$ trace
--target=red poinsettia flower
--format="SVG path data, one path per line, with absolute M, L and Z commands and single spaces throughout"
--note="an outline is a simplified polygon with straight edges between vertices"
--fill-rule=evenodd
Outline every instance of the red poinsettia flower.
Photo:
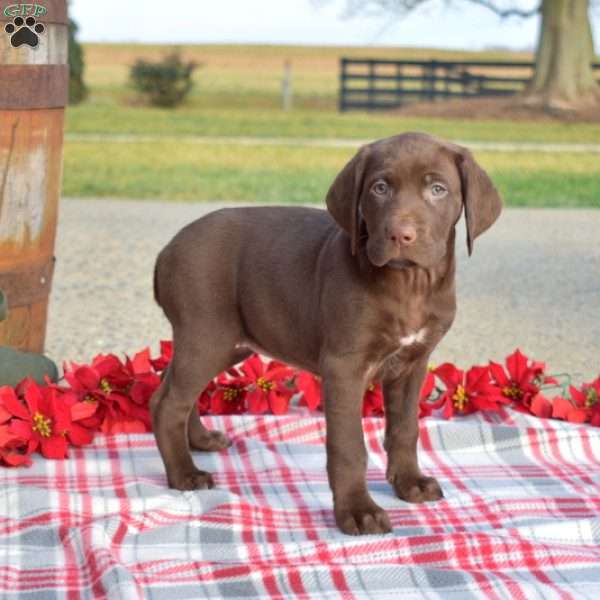
M 540 415 L 539 410 L 535 410 L 534 402 L 532 402 L 531 412 L 537 416 L 553 417 L 551 418 L 566 420 L 570 422 L 579 423 L 586 422 L 589 416 L 587 409 L 578 407 L 572 400 L 561 396 L 556 396 L 551 401 L 551 408 L 550 415 L 544 414 Z
M 148 348 L 138 353 L 131 360 L 127 356 L 125 366 L 131 377 L 131 381 L 129 387 L 129 395 L 132 401 L 138 406 L 148 408 L 150 399 L 161 383 L 160 377 L 154 372 L 150 356 L 150 351 Z
M 541 393 L 536 393 L 530 401 L 529 405 L 529 409 L 531 413 L 538 417 L 543 418 L 551 418 L 553 411 L 554 398 L 551 402 L 546 396 Z
M 27 451 L 27 445 L 26 441 L 20 438 L 20 436 L 12 432 L 9 425 L 5 424 L 0 425 L 0 464 L 17 467 L 25 465 L 27 466 L 31 465 L 31 460 Z
M 362 413 L 363 417 L 380 416 L 384 416 L 384 401 L 382 388 L 380 384 L 372 383 L 367 388 L 364 395 Z
M 15 392 L 12 387 L 4 386 L 0 388 L 0 424 L 3 424 L 9 421 L 13 416 L 11 412 L 6 408 L 4 403 L 4 399 L 10 397 L 11 400 L 17 400 Z
M 71 369 L 65 368 L 65 378 L 80 400 L 90 403 L 97 403 L 97 413 L 81 425 L 99 430 L 106 434 L 111 433 L 143 433 L 151 430 L 151 422 L 147 404 L 152 386 L 156 381 L 153 375 L 147 375 L 153 380 L 149 383 L 142 381 L 142 377 L 138 376 L 141 382 L 136 391 L 136 397 L 143 406 L 131 400 L 131 391 L 135 382 L 132 365 L 129 369 L 115 355 L 100 355 L 93 360 L 91 366 L 84 366 L 71 365 Z
M 105 398 L 115 391 L 127 392 L 131 386 L 133 375 L 121 361 L 114 355 L 100 355 L 93 359 L 92 365 L 78 365 L 72 362 L 70 366 L 64 365 L 64 378 L 69 384 L 72 390 L 79 394 L 84 399 L 88 396 L 95 398 Z
M 76 422 L 89 417 L 95 410 L 94 405 L 79 402 L 75 394 L 61 394 L 56 387 L 41 387 L 33 381 L 29 381 L 24 392 L 25 405 L 15 397 L 7 396 L 3 398 L 5 408 L 13 415 L 9 426 L 12 433 L 27 442 L 27 454 L 39 449 L 46 458 L 63 459 L 67 454 L 68 441 L 75 445 L 84 445 L 91 441 L 93 433 Z
M 528 410 L 534 396 L 539 393 L 542 383 L 556 383 L 554 379 L 544 375 L 545 363 L 532 361 L 518 349 L 513 353 L 505 359 L 506 369 L 500 364 L 490 361 L 489 368 L 494 382 L 501 390 L 503 396 L 513 401 L 517 408 L 521 407 Z
M 293 370 L 288 366 L 277 361 L 271 361 L 266 366 L 258 355 L 254 354 L 241 364 L 241 370 L 250 382 L 247 388 L 246 399 L 249 412 L 256 414 L 265 413 L 270 409 L 273 414 L 283 414 L 287 412 L 290 399 L 296 389 L 293 383 Z
M 216 390 L 217 386 L 214 380 L 211 380 L 206 387 L 199 396 L 197 402 L 197 409 L 200 415 L 204 415 L 210 412 L 211 397 Z
M 172 359 L 173 353 L 173 345 L 172 341 L 160 341 L 160 356 L 155 359 L 151 359 L 151 363 L 153 367 L 157 373 L 161 373 L 168 365 Z
M 600 377 L 594 381 L 589 383 L 584 383 L 579 389 L 574 386 L 570 386 L 569 390 L 573 403 L 572 410 L 568 411 L 560 411 L 560 414 L 565 418 L 573 422 L 581 422 L 588 421 L 594 426 L 600 426 Z M 585 414 L 586 418 L 582 421 L 582 414 Z M 563 405 L 563 409 L 568 408 Z
M 5 405 L 5 398 L 9 403 L 19 402 L 14 390 L 8 386 L 0 387 L 0 463 L 9 466 L 31 465 L 31 461 L 27 452 L 27 442 L 19 436 L 11 431 L 9 423 L 13 416 L 11 412 Z
M 150 352 L 149 348 L 146 348 L 135 354 L 132 359 L 126 356 L 125 364 L 125 368 L 130 375 L 134 377 L 140 375 L 154 372 L 151 360 Z
M 218 384 L 210 399 L 210 409 L 212 414 L 241 414 L 245 412 L 245 406 L 246 390 L 244 384 L 239 382 L 230 381 L 222 384 Z
M 300 400 L 300 404 L 308 407 L 312 412 L 322 408 L 321 404 L 322 400 L 322 385 L 321 378 L 308 371 L 301 371 L 297 373 L 296 381 L 299 391 L 302 391 L 302 396 Z
M 109 355 L 99 355 L 92 360 L 91 366 L 98 374 L 100 378 L 100 385 L 107 394 L 109 390 L 118 390 L 122 392 L 128 391 L 132 378 L 132 374 L 127 367 L 117 356 L 111 354 Z M 144 352 L 140 353 L 143 357 Z
M 464 415 L 473 413 L 478 410 L 497 410 L 499 403 L 510 403 L 509 399 L 505 398 L 498 387 L 492 383 L 489 368 L 485 366 L 474 366 L 465 373 L 452 364 L 444 363 L 435 370 L 435 375 L 444 383 L 446 390 L 436 402 L 430 404 L 430 409 L 443 408 L 444 417 L 450 419 L 456 413 Z
M 432 403 L 430 402 L 431 396 L 435 389 L 435 370 L 433 367 L 429 367 L 421 389 L 419 400 L 419 407 L 418 418 L 424 418 L 430 416 L 433 410 Z
M 426 374 L 424 381 L 421 388 L 420 395 L 420 400 L 425 401 L 429 399 L 435 388 L 435 368 L 429 367 Z

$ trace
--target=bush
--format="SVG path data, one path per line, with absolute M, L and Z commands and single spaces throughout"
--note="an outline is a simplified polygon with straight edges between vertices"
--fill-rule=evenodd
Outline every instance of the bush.
M 182 103 L 193 87 L 192 75 L 197 66 L 194 62 L 184 63 L 179 53 L 175 52 L 164 57 L 161 62 L 153 63 L 140 59 L 131 67 L 130 78 L 135 89 L 146 98 L 151 105 L 162 107 L 174 107 Z
M 86 98 L 88 91 L 83 80 L 84 70 L 84 59 L 82 47 L 76 39 L 76 35 L 78 28 L 77 24 L 71 18 L 69 21 L 69 43 L 68 56 L 70 69 L 69 82 L 69 104 L 77 104 L 81 102 Z

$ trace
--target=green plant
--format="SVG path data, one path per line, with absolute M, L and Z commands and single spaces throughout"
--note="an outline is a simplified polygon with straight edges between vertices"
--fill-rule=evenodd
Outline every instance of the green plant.
M 69 84 L 69 104 L 77 104 L 81 102 L 86 98 L 88 91 L 83 79 L 84 69 L 84 56 L 82 47 L 75 37 L 78 30 L 77 24 L 71 19 L 69 19 L 69 45 L 68 56 L 70 69 Z
M 131 81 L 135 89 L 153 106 L 166 107 L 174 107 L 182 103 L 193 87 L 192 75 L 197 65 L 193 62 L 185 63 L 178 52 L 174 52 L 165 56 L 162 61 L 154 63 L 140 59 L 132 66 L 130 74 Z

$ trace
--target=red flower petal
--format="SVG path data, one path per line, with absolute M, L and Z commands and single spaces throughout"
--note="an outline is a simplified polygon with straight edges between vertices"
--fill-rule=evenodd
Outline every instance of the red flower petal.
M 429 403 L 422 401 L 419 405 L 419 410 L 418 417 L 419 419 L 428 417 L 432 414 L 433 408 L 430 403 Z
M 492 376 L 494 380 L 499 386 L 504 387 L 509 385 L 510 381 L 504 369 L 500 364 L 490 361 L 489 364 L 489 368 Z
M 454 365 L 450 363 L 444 363 L 436 368 L 434 371 L 435 375 L 444 383 L 448 390 L 454 390 L 459 385 L 463 384 L 464 375 L 463 371 L 459 369 Z
M 318 409 L 321 403 L 321 385 L 320 380 L 311 373 L 304 371 L 298 372 L 297 383 L 298 389 L 303 392 L 301 403 L 307 406 L 312 412 Z
M 475 396 L 470 399 L 471 400 L 470 405 L 474 408 L 478 410 L 498 410 L 498 402 L 495 397 L 482 395 L 478 396 Z
M 94 432 L 75 423 L 72 423 L 67 433 L 68 438 L 70 443 L 76 446 L 82 446 L 90 444 L 93 440 Z
M 435 388 L 435 377 L 434 373 L 428 370 L 423 383 L 420 393 L 420 399 L 425 400 L 430 397 Z
M 506 365 L 511 378 L 515 382 L 521 382 L 527 370 L 528 358 L 520 352 L 519 348 L 515 352 L 506 358 Z
M 531 413 L 539 417 L 544 418 L 550 418 L 552 415 L 552 405 L 548 399 L 541 394 L 537 394 L 532 400 L 530 408 Z
M 96 413 L 98 408 L 98 402 L 92 402 L 86 401 L 84 402 L 78 402 L 70 407 L 70 415 L 72 421 L 79 421 L 90 417 Z
M 4 387 L 0 389 L 0 402 L 3 406 L 3 410 L 8 412 L 9 416 L 15 416 L 26 420 L 30 419 L 30 414 L 27 409 L 17 397 L 12 388 Z
M 364 396 L 362 413 L 364 417 L 379 416 L 383 416 L 384 412 L 384 404 L 382 388 L 380 384 L 371 384 L 370 389 L 368 388 Z
M 270 381 L 277 381 L 291 378 L 293 375 L 293 371 L 290 367 L 286 366 L 278 366 L 275 368 L 271 368 L 265 371 L 264 377 Z
M 271 392 L 269 395 L 269 405 L 271 410 L 273 414 L 278 415 L 285 414 L 288 410 L 290 397 L 281 393 Z
M 453 418 L 454 414 L 454 407 L 452 398 L 452 394 L 448 392 L 443 396 L 444 398 L 443 415 L 445 419 L 449 420 Z
M 127 419 L 127 418 L 115 420 L 107 418 L 102 425 L 102 432 L 106 434 L 131 433 L 146 433 L 146 427 L 143 422 L 135 419 Z
M 264 375 L 264 365 L 259 355 L 258 354 L 254 354 L 251 356 L 242 363 L 241 368 L 242 372 L 255 380 Z
M 150 360 L 150 352 L 149 347 L 139 352 L 135 355 L 131 362 L 132 367 L 134 375 L 149 373 L 152 371 L 152 366 Z
M 61 435 L 54 435 L 47 438 L 42 438 L 40 443 L 41 447 L 41 451 L 44 457 L 52 459 L 64 459 L 67 455 L 67 449 L 68 445 L 65 437 Z
M 259 388 L 255 388 L 255 389 L 248 391 L 246 396 L 248 408 L 248 411 L 253 414 L 261 414 L 267 411 L 269 406 L 268 401 L 264 392 Z
M 94 369 L 88 366 L 80 366 L 73 373 L 73 377 L 79 385 L 82 388 L 87 391 L 95 391 L 98 387 L 100 379 L 101 379 L 99 373 Z M 72 386 L 73 388 L 73 383 L 70 382 Z
M 588 416 L 588 412 L 584 409 L 572 409 L 567 416 L 567 421 L 574 423 L 586 423 Z
M 486 392 L 490 386 L 490 369 L 486 366 L 473 366 L 466 372 L 465 379 L 465 389 L 470 393 Z
M 120 372 L 124 370 L 124 365 L 118 357 L 113 354 L 107 355 L 99 355 L 93 359 L 92 366 L 98 373 L 101 379 Z
M 30 422 L 19 419 L 13 419 L 9 425 L 11 432 L 13 433 L 21 439 L 27 441 L 33 437 L 33 433 Z
M 585 407 L 586 402 L 587 398 L 585 392 L 582 391 L 571 385 L 569 386 L 569 390 L 571 397 L 574 401 L 577 407 L 581 408 Z
M 565 420 L 570 412 L 574 410 L 574 406 L 568 399 L 558 396 L 553 399 L 552 404 L 552 417 L 557 419 L 561 419 Z
M 0 425 L 0 448 L 6 448 L 12 445 L 16 441 L 20 440 L 20 437 L 14 433 L 8 425 Z
M 30 466 L 32 462 L 28 454 L 12 450 L 0 450 L 0 460 L 4 462 L 6 465 L 16 467 L 25 465 L 26 466 Z

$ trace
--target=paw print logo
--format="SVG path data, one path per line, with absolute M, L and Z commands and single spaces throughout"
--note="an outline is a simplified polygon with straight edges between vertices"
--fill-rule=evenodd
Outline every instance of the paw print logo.
M 42 23 L 38 23 L 34 17 L 30 16 L 25 19 L 20 16 L 14 18 L 12 23 L 6 24 L 5 29 L 6 33 L 10 36 L 11 45 L 16 48 L 24 45 L 28 45 L 33 48 L 37 47 L 39 43 L 39 36 L 45 32 L 45 27 Z

